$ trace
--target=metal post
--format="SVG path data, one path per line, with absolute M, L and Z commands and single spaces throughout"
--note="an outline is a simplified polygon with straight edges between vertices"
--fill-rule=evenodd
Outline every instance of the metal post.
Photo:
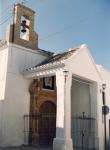
M 104 124 L 105 136 L 105 150 L 107 149 L 106 136 L 106 115 L 104 115 Z
M 106 139 L 106 114 L 104 114 L 104 142 L 105 150 L 106 150 L 107 146 Z M 102 84 L 102 91 L 103 89 L 102 94 L 103 104 L 105 107 L 106 103 L 105 94 L 106 84 Z
M 105 146 L 105 150 L 106 150 L 106 114 L 104 114 L 104 130 L 105 134 L 104 132 L 105 140 L 104 138 Z M 105 92 L 103 92 L 103 96 L 104 106 L 105 104 Z
M 84 130 L 83 132 L 84 128 L 84 124 L 85 112 L 82 112 L 82 122 L 83 126 L 82 131 L 82 150 L 84 149 Z

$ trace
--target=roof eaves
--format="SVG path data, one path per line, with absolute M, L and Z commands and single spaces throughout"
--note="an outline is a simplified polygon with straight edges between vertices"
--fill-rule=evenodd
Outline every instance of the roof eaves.
M 73 55 L 74 51 L 75 53 L 77 49 L 71 49 L 73 50 L 61 53 L 55 55 L 51 55 L 50 57 L 39 64 L 34 67 L 36 67 L 41 66 L 45 64 L 45 65 L 48 64 L 55 63 L 63 61 L 67 59 L 72 55 Z
M 49 55 L 47 56 L 51 56 L 55 53 L 48 51 L 38 48 L 37 51 L 38 51 L 42 53 Z
M 38 72 L 47 70 L 54 69 L 61 67 L 64 67 L 66 65 L 64 63 L 60 62 L 53 62 L 55 63 L 50 63 L 40 66 L 34 67 L 27 69 L 23 72 L 23 75 L 29 74 L 34 72 Z

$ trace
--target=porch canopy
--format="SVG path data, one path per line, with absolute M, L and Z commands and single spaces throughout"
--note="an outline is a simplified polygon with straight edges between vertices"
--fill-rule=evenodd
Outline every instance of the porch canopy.
M 57 117 L 56 124 L 56 137 L 54 140 L 53 145 L 53 149 L 56 150 L 68 150 L 66 149 L 72 150 L 73 146 L 71 136 L 71 93 L 72 77 L 77 77 L 81 79 L 83 79 L 89 82 L 96 82 L 98 83 L 102 81 L 101 77 L 93 60 L 85 44 L 79 47 L 80 48 L 71 49 L 70 48 L 68 52 L 66 52 L 51 56 L 51 57 L 45 60 L 41 63 L 31 68 L 27 69 L 23 72 L 24 77 L 31 79 L 33 79 L 51 76 L 56 76 L 57 97 L 57 114 L 56 119 Z
M 24 77 L 32 79 L 36 78 L 40 78 L 42 77 L 56 75 L 56 74 L 58 71 L 62 71 L 66 70 L 70 72 L 75 76 L 77 76 L 88 79 L 89 80 L 99 82 L 103 79 L 102 78 L 97 68 L 97 66 L 94 61 L 86 45 L 84 44 L 78 48 L 70 49 L 66 52 L 57 54 L 56 55 L 54 54 L 47 59 L 33 67 L 26 69 L 25 69 L 23 73 Z

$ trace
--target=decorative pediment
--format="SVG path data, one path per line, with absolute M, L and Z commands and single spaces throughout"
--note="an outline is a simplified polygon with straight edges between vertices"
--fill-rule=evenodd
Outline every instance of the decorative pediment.
M 99 81 L 103 80 L 101 78 L 101 76 L 92 57 L 86 45 L 82 45 L 79 49 L 77 53 L 69 58 L 70 59 L 65 60 L 65 65 L 67 69 L 67 70 L 71 71 L 74 75 L 79 76 L 83 78 L 85 78 L 89 80 L 95 81 Z

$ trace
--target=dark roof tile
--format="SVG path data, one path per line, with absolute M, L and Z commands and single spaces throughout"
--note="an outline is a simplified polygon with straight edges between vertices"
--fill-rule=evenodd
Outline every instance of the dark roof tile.
M 64 60 L 68 58 L 75 52 L 77 52 L 75 51 L 79 48 L 77 48 L 70 51 L 61 53 L 54 55 L 53 55 L 48 59 L 44 61 L 37 65 L 36 64 L 36 68 L 38 66 L 44 65 L 50 63 L 58 62 L 59 61 Z
M 63 60 L 67 59 L 75 52 L 80 48 L 76 48 L 74 49 L 73 49 L 69 51 L 61 53 L 54 55 L 51 56 L 47 59 L 43 61 L 37 65 L 31 68 L 27 69 L 28 70 L 33 69 L 34 67 L 34 69 L 41 66 L 49 64 L 53 64 L 53 63 L 62 61 Z

